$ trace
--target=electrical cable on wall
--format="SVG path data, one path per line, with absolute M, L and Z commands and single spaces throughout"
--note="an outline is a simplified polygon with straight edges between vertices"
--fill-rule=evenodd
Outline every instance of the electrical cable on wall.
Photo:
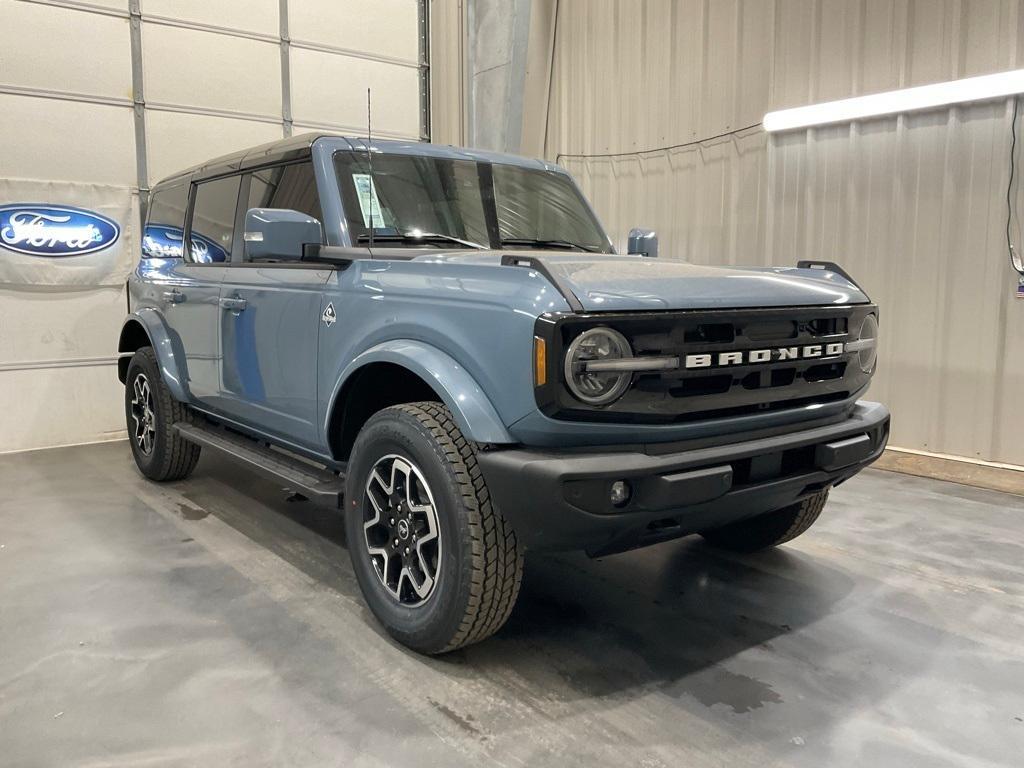
M 1024 264 L 1013 243 L 1012 231 L 1015 209 L 1013 202 L 1014 185 L 1016 173 L 1017 122 L 1020 96 L 1015 96 L 1013 102 L 1013 109 L 1011 123 L 1011 142 L 1009 164 L 1009 178 L 1006 196 L 1007 212 L 1006 235 L 1007 248 L 1011 266 L 1018 274 L 1024 276 Z M 1018 230 L 1018 241 L 1020 235 Z
M 762 126 L 759 122 L 712 136 L 702 138 L 679 144 L 647 149 L 615 153 L 591 154 L 559 153 L 556 157 L 556 163 L 560 162 L 562 158 L 593 159 L 638 156 L 680 149 L 731 136 Z

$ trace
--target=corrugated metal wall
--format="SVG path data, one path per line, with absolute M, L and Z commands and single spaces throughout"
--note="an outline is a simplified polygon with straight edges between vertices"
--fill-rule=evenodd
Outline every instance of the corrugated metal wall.
M 883 337 L 880 370 L 870 395 L 889 404 L 894 414 L 893 445 L 1024 465 L 1024 421 L 1016 402 L 1024 387 L 1024 302 L 1013 299 L 1016 283 L 1004 248 L 1011 103 L 988 103 L 766 137 L 758 126 L 682 148 L 620 157 L 571 157 L 575 154 L 622 153 L 679 144 L 757 124 L 768 110 L 1021 67 L 1024 11 L 1017 0 L 878 1 L 874 0 L 622 0 L 618 2 L 559 1 L 546 156 L 557 157 L 579 180 L 621 248 L 630 226 L 651 226 L 660 231 L 663 257 L 715 264 L 793 264 L 802 257 L 835 260 L 849 269 L 881 306 Z

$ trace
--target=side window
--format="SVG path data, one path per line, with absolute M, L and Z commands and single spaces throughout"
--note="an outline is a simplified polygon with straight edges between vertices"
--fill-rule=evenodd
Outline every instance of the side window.
M 190 246 L 190 261 L 198 263 L 212 263 L 229 261 L 233 242 L 235 217 L 240 181 L 241 177 L 237 175 L 197 184 L 189 234 Z
M 151 195 L 147 220 L 143 235 L 142 250 L 142 258 L 181 258 L 183 250 L 183 229 L 188 197 L 188 184 L 183 181 L 175 185 L 157 188 Z
M 289 165 L 271 167 L 251 172 L 247 203 L 240 217 L 243 222 L 247 210 L 254 208 L 290 209 L 313 217 L 322 222 L 322 215 L 312 163 L 306 162 Z M 247 254 L 243 253 L 242 261 L 249 261 Z
M 266 208 L 289 209 L 304 213 L 322 222 L 322 215 L 312 163 L 306 162 L 296 164 L 266 168 L 252 173 L 247 208 Z

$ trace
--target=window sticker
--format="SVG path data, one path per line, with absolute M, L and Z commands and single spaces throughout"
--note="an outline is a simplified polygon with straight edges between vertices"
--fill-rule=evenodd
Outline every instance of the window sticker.
M 375 186 L 369 174 L 353 173 L 352 177 L 356 189 L 364 225 L 369 229 L 372 215 L 374 229 L 383 227 L 384 223 L 380 205 Z

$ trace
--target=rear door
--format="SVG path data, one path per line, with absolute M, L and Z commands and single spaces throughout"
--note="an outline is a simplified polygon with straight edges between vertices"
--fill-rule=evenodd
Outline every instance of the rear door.
M 331 271 L 322 265 L 249 261 L 241 247 L 227 271 L 221 289 L 220 335 L 223 352 L 221 406 L 226 414 L 259 430 L 311 449 L 318 448 L 317 407 L 317 348 L 321 317 L 321 298 Z M 311 162 L 268 167 L 250 172 L 243 177 L 238 226 L 243 226 L 245 212 L 250 208 L 282 208 L 300 211 L 321 220 L 321 211 Z
M 224 276 L 234 237 L 234 219 L 239 187 L 239 175 L 204 182 L 192 186 L 189 211 L 185 224 L 183 257 L 167 272 L 167 282 L 162 288 L 164 315 L 173 333 L 178 336 L 184 356 L 188 389 L 193 399 L 201 405 L 215 409 L 220 392 L 219 299 L 221 282 Z M 164 232 L 171 244 L 175 232 Z

